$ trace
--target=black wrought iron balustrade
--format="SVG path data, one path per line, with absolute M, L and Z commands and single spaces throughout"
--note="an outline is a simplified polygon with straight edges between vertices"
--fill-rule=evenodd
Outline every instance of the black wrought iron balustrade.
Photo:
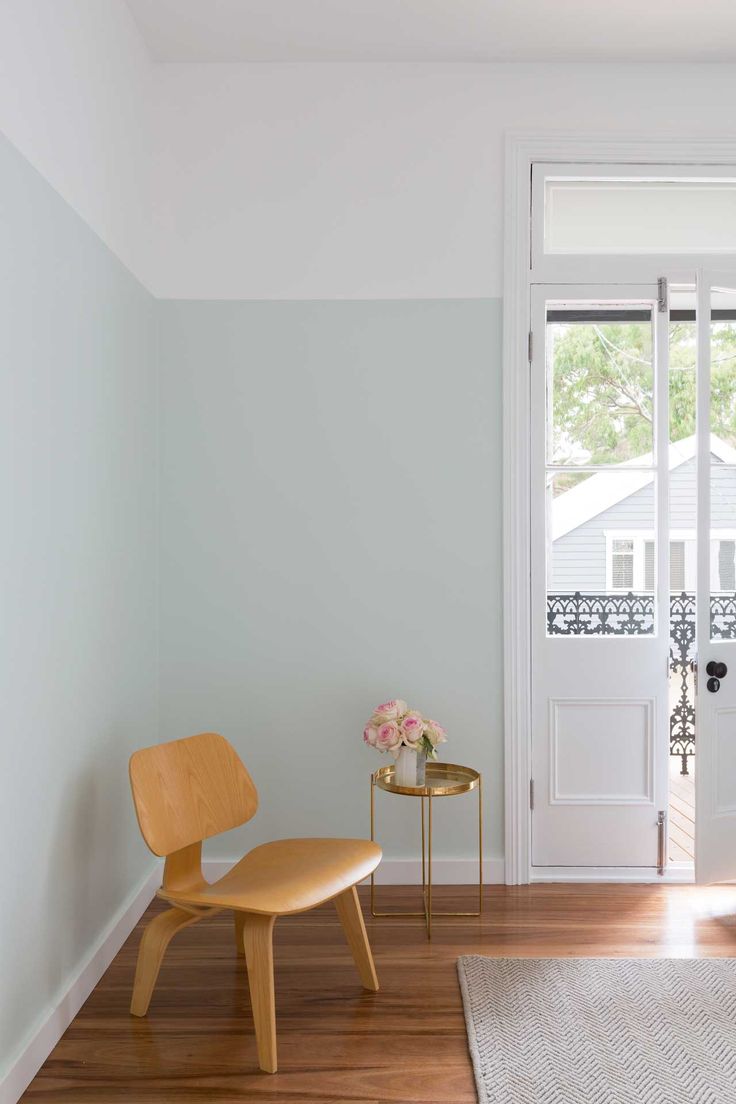
M 579 636 L 650 635 L 654 628 L 654 601 L 652 593 L 575 593 L 549 593 L 547 600 L 547 626 L 549 635 Z M 670 595 L 670 667 L 672 683 L 676 688 L 676 699 L 670 714 L 670 754 L 681 758 L 681 774 L 688 774 L 688 758 L 695 754 L 695 719 L 694 682 L 691 665 L 694 658 L 696 626 L 694 594 L 684 592 Z M 711 596 L 710 621 L 712 639 L 736 639 L 736 594 L 724 594 Z
M 694 677 L 691 664 L 695 657 L 696 619 L 695 594 L 682 593 L 670 595 L 670 651 L 669 655 L 670 683 L 676 689 L 676 699 L 670 711 L 670 755 L 681 757 L 681 774 L 688 775 L 688 757 L 695 753 L 695 720 Z

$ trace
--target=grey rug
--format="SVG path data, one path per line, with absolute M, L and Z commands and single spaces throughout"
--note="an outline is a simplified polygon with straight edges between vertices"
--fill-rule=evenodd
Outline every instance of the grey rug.
M 734 1104 L 736 1100 L 736 959 L 499 959 L 466 955 L 457 961 L 470 1047 L 480 1104 Z

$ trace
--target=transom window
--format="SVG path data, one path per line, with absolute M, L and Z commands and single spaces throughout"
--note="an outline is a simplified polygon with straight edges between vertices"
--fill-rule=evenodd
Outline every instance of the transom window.
M 545 258 L 696 255 L 706 257 L 736 253 L 736 178 L 731 167 L 708 166 L 708 177 L 682 166 L 652 166 L 536 163 L 533 168 L 533 228 L 532 261 L 534 266 Z

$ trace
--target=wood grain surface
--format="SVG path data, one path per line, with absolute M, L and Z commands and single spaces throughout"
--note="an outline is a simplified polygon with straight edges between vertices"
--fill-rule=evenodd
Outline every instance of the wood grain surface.
M 422 920 L 369 919 L 366 888 L 359 889 L 381 988 L 379 992 L 366 992 L 361 985 L 333 903 L 276 922 L 274 937 L 275 984 L 279 1042 L 279 1073 L 259 1073 L 245 963 L 237 953 L 231 914 L 224 912 L 180 931 L 171 941 L 145 1021 L 128 1014 L 138 944 L 144 923 L 165 906 L 154 902 L 23 1097 L 24 1104 L 119 1104 L 259 1102 L 329 1104 L 403 1102 L 473 1104 L 475 1097 L 456 971 L 459 954 L 510 956 L 731 956 L 736 954 L 736 888 L 626 885 L 539 885 L 526 887 L 488 887 L 481 919 L 436 920 L 431 944 L 427 942 Z M 465 909 L 478 887 L 436 887 L 437 907 Z M 381 905 L 405 909 L 419 907 L 417 888 L 381 887 Z

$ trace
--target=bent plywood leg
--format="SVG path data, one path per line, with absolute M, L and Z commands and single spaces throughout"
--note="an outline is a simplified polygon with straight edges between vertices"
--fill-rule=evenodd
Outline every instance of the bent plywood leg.
M 275 917 L 249 913 L 245 915 L 244 932 L 244 946 L 260 1069 L 274 1074 L 277 1069 L 277 1058 L 272 940 Z
M 335 898 L 335 905 L 364 988 L 374 991 L 379 991 L 379 985 L 356 887 L 354 886 Z
M 153 918 L 145 928 L 139 949 L 136 971 L 130 1010 L 133 1015 L 142 1017 L 146 1015 L 165 952 L 173 935 L 182 928 L 197 922 L 200 917 L 176 908 L 171 908 Z
M 244 944 L 244 937 L 245 913 L 235 909 L 233 913 L 235 933 L 236 951 L 238 956 L 241 957 L 245 955 Z

